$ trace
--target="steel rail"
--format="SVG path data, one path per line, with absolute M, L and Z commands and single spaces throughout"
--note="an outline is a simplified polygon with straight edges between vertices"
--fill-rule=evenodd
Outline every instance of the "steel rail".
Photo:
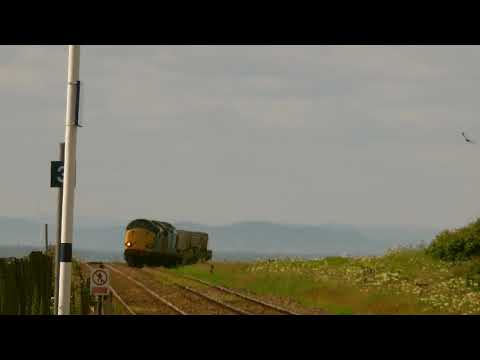
M 299 314 L 286 309 L 280 307 L 276 305 L 268 303 L 263 301 L 238 292 L 218 285 L 210 283 L 206 281 L 186 275 L 182 275 L 173 275 L 201 283 L 207 286 L 212 287 L 217 289 L 237 296 L 255 303 L 259 304 L 289 315 L 299 315 Z
M 178 287 L 188 291 L 196 295 L 206 299 L 216 304 L 242 315 L 252 315 L 254 314 L 244 310 L 243 310 L 228 304 L 195 290 L 189 287 L 170 280 L 167 281 L 177 287 Z
M 190 315 L 188 314 L 160 296 L 156 293 L 137 280 L 110 265 L 105 264 L 104 266 L 110 269 L 115 272 L 120 274 L 143 289 L 152 296 L 179 314 L 184 315 Z

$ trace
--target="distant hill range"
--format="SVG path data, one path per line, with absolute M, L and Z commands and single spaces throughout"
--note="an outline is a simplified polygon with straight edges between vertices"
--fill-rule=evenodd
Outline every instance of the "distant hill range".
M 290 256 L 317 257 L 348 254 L 356 256 L 383 254 L 387 249 L 397 246 L 416 245 L 422 243 L 428 244 L 441 229 L 423 228 L 410 226 L 382 225 L 360 226 L 331 224 L 319 225 L 289 225 L 264 222 L 242 222 L 229 225 L 214 226 L 190 223 L 173 223 L 177 228 L 207 232 L 210 237 L 209 247 L 213 250 L 214 259 L 233 259 L 238 260 L 269 256 Z M 117 224 L 113 221 L 106 221 L 104 226 L 100 221 L 81 221 L 77 221 L 74 236 L 74 251 L 78 256 L 81 252 L 83 258 L 90 259 L 102 257 L 98 260 L 122 259 L 123 235 L 125 224 Z M 19 219 L 0 217 L 0 257 L 11 256 L 12 249 L 25 249 L 29 248 L 42 249 L 44 245 L 44 230 L 42 220 L 28 219 Z M 49 224 L 49 244 L 55 243 L 56 224 Z

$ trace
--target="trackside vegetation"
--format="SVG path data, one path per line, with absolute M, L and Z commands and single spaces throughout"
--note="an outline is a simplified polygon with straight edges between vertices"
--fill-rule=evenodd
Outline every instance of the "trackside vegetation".
M 234 263 L 220 262 L 209 264 L 198 264 L 170 270 L 175 273 L 190 275 L 221 285 L 249 292 L 257 296 L 270 300 L 275 299 L 280 304 L 294 303 L 305 309 L 305 313 L 321 310 L 334 314 L 480 314 L 480 219 L 463 228 L 443 231 L 435 237 L 429 246 L 407 247 L 389 250 L 384 256 L 342 257 L 330 257 L 312 260 L 290 258 L 258 260 L 252 263 Z
M 427 249 L 427 253 L 436 258 L 447 261 L 460 261 L 469 260 L 475 257 L 480 257 L 480 219 L 477 220 L 462 228 L 451 230 L 446 230 L 438 234 Z
M 72 263 L 72 285 L 71 294 L 70 313 L 73 315 L 86 315 L 90 314 L 90 306 L 93 304 L 94 300 L 90 295 L 90 288 L 89 279 L 87 275 L 82 271 L 81 265 L 79 261 L 73 258 Z
M 480 218 L 462 228 L 442 231 L 426 246 L 395 248 L 381 256 L 341 257 L 329 257 L 310 260 L 298 258 L 282 258 L 262 259 L 252 262 L 205 262 L 164 270 L 176 275 L 185 274 L 246 293 L 304 314 L 467 314 L 480 314 Z M 46 315 L 54 313 L 52 301 L 54 285 L 52 254 L 33 252 L 22 259 L 12 258 L 0 259 L 0 315 Z M 89 293 L 88 273 L 75 258 L 72 263 L 72 283 L 71 314 L 89 314 L 94 300 Z M 110 313 L 122 313 L 121 307 L 113 304 Z

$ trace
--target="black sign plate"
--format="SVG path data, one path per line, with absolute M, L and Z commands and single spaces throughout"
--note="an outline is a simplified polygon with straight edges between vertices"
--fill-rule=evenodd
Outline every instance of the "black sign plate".
M 54 188 L 58 188 L 63 187 L 64 169 L 64 162 L 62 161 L 51 161 L 51 183 L 50 187 Z

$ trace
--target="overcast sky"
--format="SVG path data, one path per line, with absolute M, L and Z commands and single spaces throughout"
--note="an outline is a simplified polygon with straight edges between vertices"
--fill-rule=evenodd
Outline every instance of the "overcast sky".
M 84 84 L 82 117 L 86 125 L 78 131 L 77 181 L 75 215 L 126 220 L 139 217 L 218 224 L 249 220 L 307 224 L 337 223 L 360 224 L 410 224 L 445 227 L 459 226 L 480 215 L 480 48 L 451 46 L 81 46 L 80 78 Z M 67 46 L 0 46 L 0 162 L 1 166 L 0 215 L 13 217 L 54 216 L 56 209 L 56 189 L 49 189 L 50 161 L 58 159 L 58 143 L 64 140 L 65 127 Z M 478 145 L 467 145 L 459 134 L 463 131 L 479 141 Z

